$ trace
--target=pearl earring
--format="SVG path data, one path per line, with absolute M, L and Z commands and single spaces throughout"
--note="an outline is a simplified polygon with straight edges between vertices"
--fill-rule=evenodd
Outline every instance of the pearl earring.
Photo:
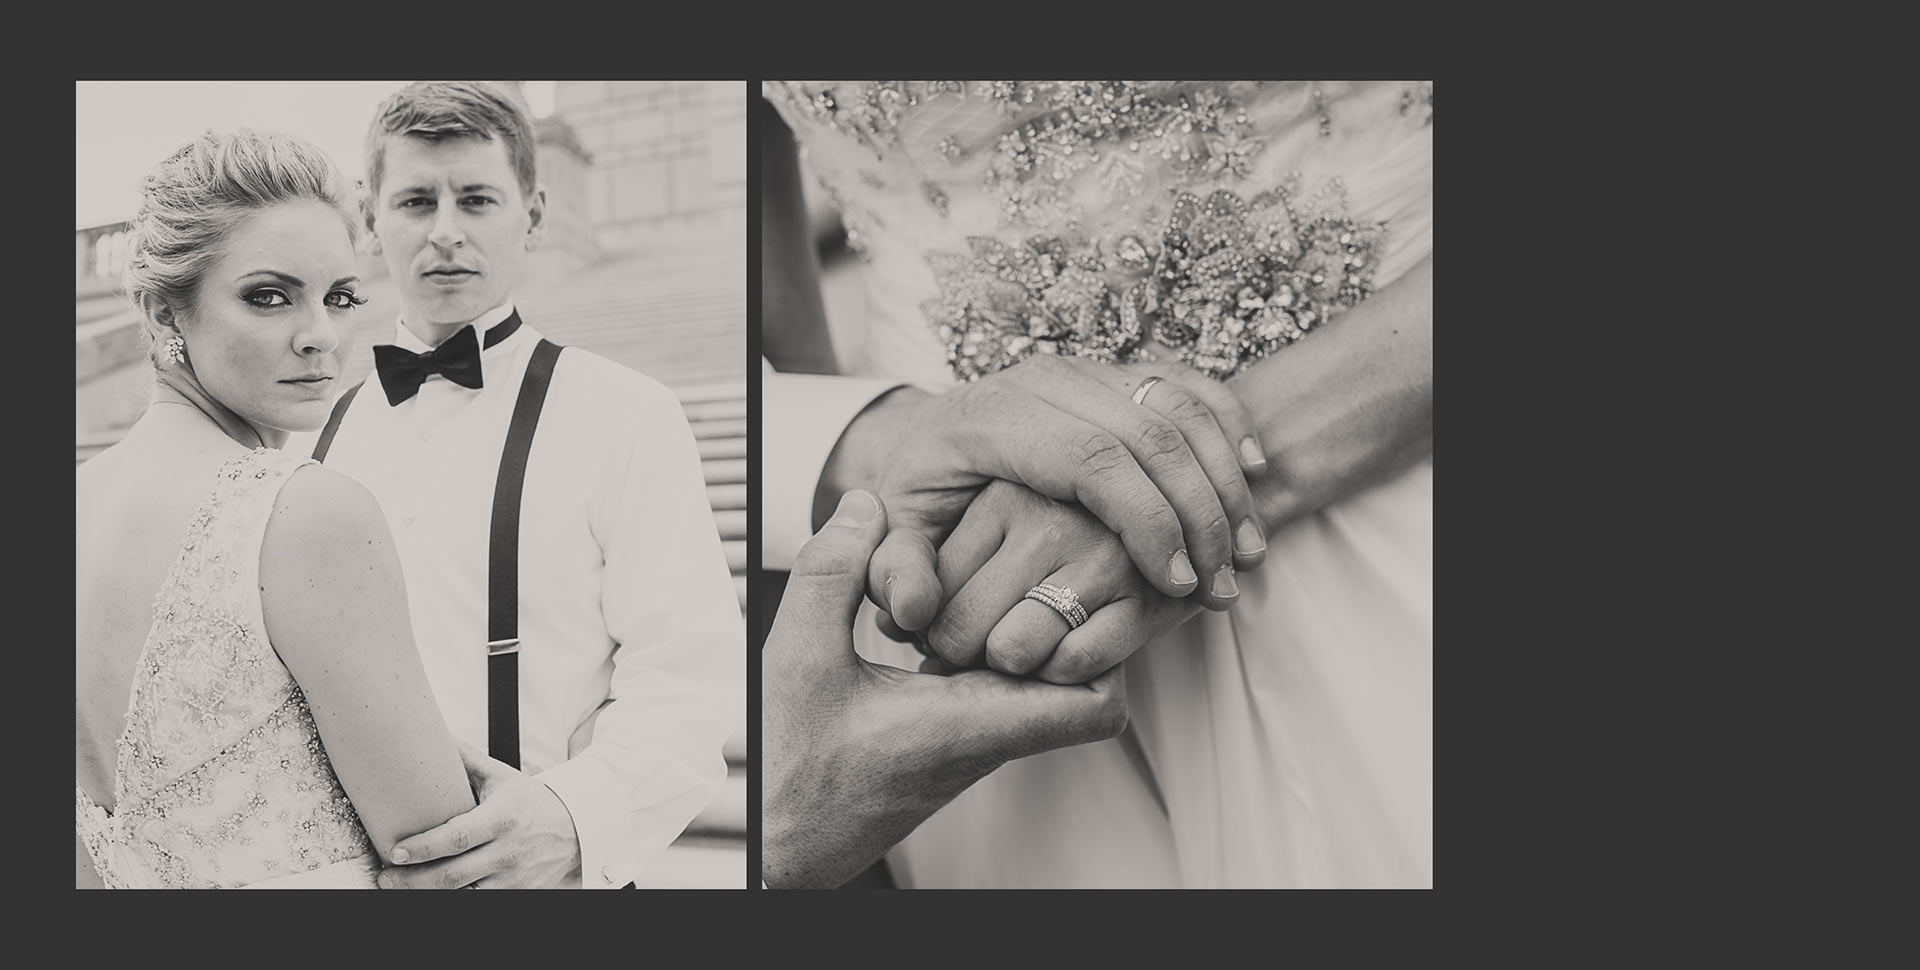
M 164 342 L 162 350 L 162 358 L 173 364 L 181 364 L 185 363 L 184 340 L 179 334 L 170 337 Z

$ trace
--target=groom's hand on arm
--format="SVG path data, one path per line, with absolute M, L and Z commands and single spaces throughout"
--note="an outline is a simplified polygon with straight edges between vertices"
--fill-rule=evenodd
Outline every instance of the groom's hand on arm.
M 580 848 L 572 817 L 561 799 L 543 783 L 462 742 L 459 749 L 480 804 L 473 810 L 397 843 L 393 854 L 395 865 L 384 870 L 378 879 L 381 889 L 552 888 L 579 882 Z

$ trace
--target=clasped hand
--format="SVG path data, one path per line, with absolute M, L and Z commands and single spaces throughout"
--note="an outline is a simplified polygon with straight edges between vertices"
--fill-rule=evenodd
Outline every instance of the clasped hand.
M 1127 365 L 1038 357 L 952 393 L 963 396 L 939 413 L 1032 414 L 1035 443 L 1004 455 L 1005 468 L 1025 477 L 992 481 L 970 497 L 953 531 L 936 545 L 932 580 L 917 580 L 915 557 L 885 555 L 890 548 L 922 551 L 936 542 L 923 531 L 897 523 L 877 555 L 869 576 L 883 631 L 896 640 L 915 643 L 924 655 L 923 673 L 982 667 L 1060 684 L 1083 683 L 1115 666 L 1143 644 L 1204 608 L 1224 609 L 1238 596 L 1235 570 L 1255 567 L 1265 558 L 1265 540 L 1243 473 L 1265 471 L 1251 420 L 1233 393 L 1193 369 L 1171 362 Z M 1183 542 L 1210 571 L 1211 582 L 1199 590 L 1173 582 L 1158 557 L 1161 542 Z M 1060 613 L 1025 594 L 1041 582 L 1071 588 L 1089 617 L 1075 630 Z M 897 483 L 917 466 L 910 451 L 883 482 Z M 1137 405 L 1126 394 L 1148 376 L 1162 377 Z M 1063 437 L 1080 449 L 1047 453 L 1046 442 Z M 894 484 L 894 503 L 927 495 Z M 937 588 L 938 610 L 926 620 L 926 588 Z M 975 430 L 963 424 L 961 434 L 948 427 L 949 437 L 979 441 Z M 1078 429 L 1068 416 L 1083 416 L 1099 430 Z M 1165 538 L 1165 529 L 1175 519 L 1185 532 Z M 1224 524 L 1239 522 L 1229 549 Z M 995 448 L 983 448 L 982 465 L 994 462 Z M 1236 438 L 1247 443 L 1244 452 L 1227 444 Z M 1021 378 L 995 386 L 998 377 Z

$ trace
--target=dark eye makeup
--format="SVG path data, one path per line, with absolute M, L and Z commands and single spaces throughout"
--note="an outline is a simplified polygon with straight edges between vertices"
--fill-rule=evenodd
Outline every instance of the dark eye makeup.
M 241 298 L 247 303 L 260 309 L 270 309 L 292 305 L 291 301 L 284 291 L 272 288 L 263 288 L 248 292 Z M 327 293 L 326 305 L 334 309 L 348 309 L 366 304 L 367 300 L 350 290 L 337 289 Z

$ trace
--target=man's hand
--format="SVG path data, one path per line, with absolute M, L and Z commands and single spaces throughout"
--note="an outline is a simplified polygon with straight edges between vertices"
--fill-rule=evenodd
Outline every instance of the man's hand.
M 906 629 L 922 630 L 941 604 L 933 553 L 978 490 L 994 478 L 1014 481 L 1055 499 L 1079 503 L 1117 534 L 1143 578 L 1169 597 L 1189 596 L 1209 609 L 1226 610 L 1238 595 L 1234 571 L 1257 565 L 1265 544 L 1246 476 L 1262 474 L 1266 462 L 1249 413 L 1236 397 L 1209 382 L 1204 395 L 1171 374 L 1132 401 L 1146 374 L 1084 358 L 1036 357 L 936 396 L 911 388 L 892 391 L 857 417 L 835 447 L 822 476 L 823 501 L 855 488 L 872 489 L 889 508 L 890 532 L 872 558 L 869 587 L 877 603 Z
M 773 888 L 834 887 L 846 882 L 974 782 L 1007 761 L 1052 749 L 1111 738 L 1124 728 L 1127 717 L 1122 669 L 1117 667 L 1083 686 L 1059 686 L 980 670 L 942 677 L 867 663 L 852 650 L 852 626 L 866 583 L 868 559 L 887 531 L 887 517 L 878 500 L 865 492 L 850 492 L 829 522 L 800 552 L 762 656 L 763 880 Z
M 479 803 L 473 810 L 396 844 L 392 854 L 395 865 L 382 871 L 377 881 L 382 889 L 553 888 L 576 883 L 581 853 L 571 814 L 557 795 L 543 783 L 462 742 L 458 745 Z

